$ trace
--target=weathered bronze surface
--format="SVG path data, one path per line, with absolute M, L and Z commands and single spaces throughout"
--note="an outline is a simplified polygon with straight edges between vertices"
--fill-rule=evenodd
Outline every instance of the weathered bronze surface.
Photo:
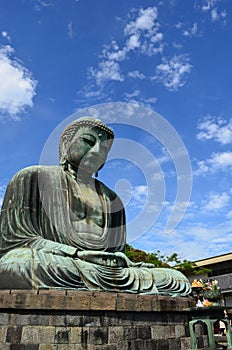
M 1 235 L 0 248 L 1 257 L 0 264 L 0 289 L 34 289 L 41 288 L 99 290 L 122 292 L 160 294 L 178 296 L 185 296 L 192 292 L 188 281 L 183 274 L 173 269 L 154 268 L 153 264 L 134 263 L 129 260 L 123 252 L 126 241 L 125 215 L 123 205 L 119 197 L 111 190 L 93 176 L 103 167 L 113 141 L 113 131 L 97 119 L 86 117 L 77 120 L 67 126 L 62 134 L 60 144 L 60 166 L 34 166 L 24 169 L 15 175 L 8 186 L 2 207 L 0 231 Z

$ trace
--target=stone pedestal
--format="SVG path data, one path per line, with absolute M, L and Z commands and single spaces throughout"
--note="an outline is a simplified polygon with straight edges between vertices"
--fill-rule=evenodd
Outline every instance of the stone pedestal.
M 0 350 L 7 350 L 141 350 L 186 350 L 190 347 L 188 323 L 191 315 L 185 310 L 194 306 L 195 302 L 189 298 L 178 298 L 149 295 L 137 295 L 125 293 L 93 292 L 89 291 L 59 290 L 0 290 Z

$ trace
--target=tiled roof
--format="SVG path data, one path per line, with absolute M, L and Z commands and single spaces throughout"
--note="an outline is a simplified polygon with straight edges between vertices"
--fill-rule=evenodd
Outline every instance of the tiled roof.
M 218 280 L 218 284 L 222 291 L 228 290 L 232 290 L 232 273 L 228 273 L 230 274 L 219 275 L 210 277 L 210 279 L 214 279 Z

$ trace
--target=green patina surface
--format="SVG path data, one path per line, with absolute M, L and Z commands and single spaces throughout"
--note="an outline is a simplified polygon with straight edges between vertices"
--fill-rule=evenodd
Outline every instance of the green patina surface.
M 0 266 L 0 289 L 15 288 L 20 289 L 50 288 L 100 290 L 137 293 L 163 294 L 177 296 L 189 295 L 191 291 L 189 283 L 183 274 L 173 269 L 156 268 L 151 264 L 131 262 L 123 252 L 126 242 L 126 227 L 124 207 L 119 197 L 101 182 L 97 180 L 94 176 L 104 165 L 114 137 L 112 130 L 97 119 L 86 117 L 77 120 L 67 126 L 62 134 L 60 144 L 60 166 L 35 166 L 24 169 L 13 177 L 7 189 L 2 208 L 0 229 L 1 237 L 0 251 L 1 255 Z

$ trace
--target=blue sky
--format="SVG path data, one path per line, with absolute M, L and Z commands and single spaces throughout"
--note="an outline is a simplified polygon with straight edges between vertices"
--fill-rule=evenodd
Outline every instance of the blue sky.
M 2 202 L 5 189 L 12 176 L 22 168 L 40 163 L 44 146 L 58 125 L 74 114 L 80 116 L 86 112 L 96 114 L 115 109 L 113 119 L 108 112 L 106 121 L 111 122 L 118 138 L 132 141 L 132 149 L 144 147 L 144 152 L 150 151 L 156 167 L 147 175 L 146 166 L 137 162 L 137 166 L 125 155 L 121 156 L 113 149 L 111 158 L 98 177 L 112 188 L 118 190 L 125 203 L 128 221 L 128 240 L 133 246 L 150 251 L 161 250 L 165 255 L 176 251 L 182 258 L 199 259 L 232 252 L 232 193 L 231 178 L 232 156 L 232 106 L 231 102 L 232 60 L 232 4 L 230 0 L 168 0 L 164 1 L 84 0 L 2 0 L 0 6 L 0 198 Z M 184 145 L 191 164 L 191 175 L 186 161 L 178 168 L 174 152 L 167 137 L 158 141 L 134 127 L 139 107 L 146 127 L 149 112 L 157 122 L 156 111 L 166 126 L 164 131 L 170 131 L 175 141 L 180 138 Z M 188 203 L 188 208 L 177 225 L 168 234 L 165 229 L 173 207 L 182 209 L 182 215 Z M 186 168 L 191 176 L 191 197 L 180 176 Z M 128 127 L 126 124 L 130 109 L 121 106 L 132 106 L 133 111 Z M 175 202 L 179 187 L 183 196 Z M 141 234 L 134 236 L 135 228 L 140 229 Z M 146 218 L 139 214 L 145 212 L 144 207 L 148 209 Z M 149 191 L 159 199 L 148 196 Z M 154 182 L 148 182 L 152 173 Z M 117 121 L 116 111 L 120 113 Z

